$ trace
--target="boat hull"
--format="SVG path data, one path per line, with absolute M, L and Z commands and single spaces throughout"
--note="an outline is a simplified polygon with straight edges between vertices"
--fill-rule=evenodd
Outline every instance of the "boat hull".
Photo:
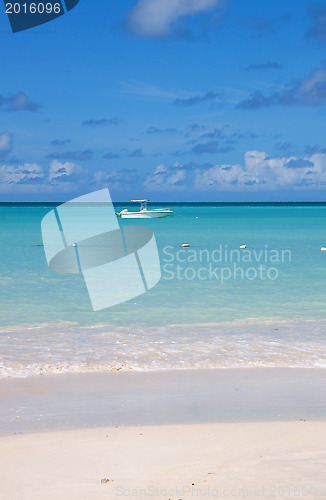
M 144 218 L 148 219 L 149 218 L 165 218 L 169 216 L 174 212 L 170 211 L 163 212 L 156 211 L 158 212 L 147 210 L 149 211 L 137 212 L 130 212 L 120 213 L 118 216 L 122 218 L 142 219 Z

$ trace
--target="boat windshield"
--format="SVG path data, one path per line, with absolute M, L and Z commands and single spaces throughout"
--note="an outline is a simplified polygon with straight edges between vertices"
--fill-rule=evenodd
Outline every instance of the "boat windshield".
M 147 210 L 147 202 L 150 200 L 130 200 L 130 201 L 135 203 L 139 203 L 141 204 L 140 208 L 140 212 L 142 210 Z

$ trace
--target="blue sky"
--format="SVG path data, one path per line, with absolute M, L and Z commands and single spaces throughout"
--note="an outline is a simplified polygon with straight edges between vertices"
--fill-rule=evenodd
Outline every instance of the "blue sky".
M 264 2 L 255 0 L 126 0 L 122 2 L 80 0 L 79 4 L 67 14 L 49 23 L 27 31 L 13 34 L 2 4 L 0 12 L 0 35 L 2 42 L 0 90 L 0 197 L 1 201 L 52 200 L 63 201 L 88 192 L 108 186 L 114 201 L 143 197 L 158 201 L 324 201 L 326 184 L 326 138 L 325 134 L 326 86 L 326 2 L 317 3 L 305 0 Z

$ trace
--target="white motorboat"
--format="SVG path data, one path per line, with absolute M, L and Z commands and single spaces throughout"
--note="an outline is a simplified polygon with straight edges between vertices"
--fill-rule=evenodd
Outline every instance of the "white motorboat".
M 147 202 L 150 200 L 130 200 L 131 202 L 140 203 L 141 206 L 139 211 L 128 211 L 128 209 L 125 209 L 118 213 L 115 214 L 119 217 L 126 218 L 162 218 L 170 216 L 173 212 L 172 210 L 164 208 L 154 209 L 147 209 Z

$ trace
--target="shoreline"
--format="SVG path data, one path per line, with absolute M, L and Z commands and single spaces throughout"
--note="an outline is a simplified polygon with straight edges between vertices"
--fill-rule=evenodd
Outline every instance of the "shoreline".
M 326 368 L 326 354 L 324 336 L 326 329 L 326 319 L 285 320 L 274 318 L 250 318 L 245 320 L 222 321 L 218 323 L 183 323 L 164 326 L 151 326 L 137 325 L 121 326 L 110 324 L 101 324 L 90 326 L 63 322 L 34 325 L 21 325 L 0 329 L 0 343 L 3 354 L 0 363 L 0 379 L 26 377 L 45 374 L 106 373 L 119 370 L 129 372 L 183 369 L 214 369 L 225 368 L 230 369 L 258 367 L 265 368 Z
M 19 433 L 45 432 L 81 428 L 88 428 L 112 426 L 198 424 L 232 422 L 326 420 L 326 371 L 321 368 L 240 368 L 236 369 L 177 370 L 150 372 L 120 372 L 56 375 L 45 375 L 19 379 L 0 379 L 0 435 Z

